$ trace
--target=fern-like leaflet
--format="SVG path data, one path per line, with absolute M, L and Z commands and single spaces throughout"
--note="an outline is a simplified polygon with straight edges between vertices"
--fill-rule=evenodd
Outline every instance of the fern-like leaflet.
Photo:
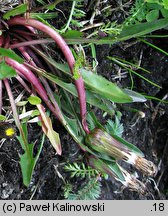
M 101 193 L 101 185 L 97 178 L 93 178 L 91 179 L 90 179 L 86 186 L 83 188 L 79 190 L 78 191 L 76 194 L 70 193 L 68 197 L 69 200 L 94 200 L 98 199 Z
M 109 120 L 107 122 L 105 126 L 107 132 L 112 135 L 116 135 L 120 137 L 122 137 L 122 134 L 124 130 L 123 125 L 120 121 L 120 119 L 116 114 L 115 116 L 115 121 Z
M 99 175 L 98 171 L 88 166 L 87 166 L 83 163 L 80 164 L 80 165 L 75 162 L 73 164 L 69 164 L 65 166 L 65 170 L 69 172 L 71 172 L 71 177 L 75 177 L 87 178 L 88 180 L 88 182 L 86 186 L 81 189 L 78 190 L 77 193 L 73 193 L 72 185 L 67 184 L 64 188 L 64 197 L 68 199 L 69 200 L 94 200 L 99 198 L 101 191 L 101 184 L 99 181 Z
M 87 166 L 83 163 L 80 164 L 82 165 L 78 165 L 75 161 L 73 164 L 69 164 L 65 166 L 65 170 L 69 172 L 71 172 L 71 177 L 79 177 L 83 178 L 88 177 L 90 178 L 95 176 L 98 175 L 98 172 L 94 169 L 88 166 L 86 167 Z
M 109 22 L 107 23 L 102 25 L 99 29 L 102 33 L 103 32 L 108 35 L 116 35 L 120 34 L 120 33 L 122 29 L 120 25 L 116 25 L 118 24 L 115 22 Z
M 130 10 L 129 13 L 130 13 L 129 17 L 125 20 L 124 24 L 127 25 L 129 25 L 137 23 L 145 19 L 147 13 L 146 2 L 143 0 L 136 0 L 134 4 Z

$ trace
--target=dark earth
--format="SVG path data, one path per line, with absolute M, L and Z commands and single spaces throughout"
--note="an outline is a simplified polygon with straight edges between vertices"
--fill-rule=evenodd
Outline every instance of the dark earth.
M 133 192 L 125 188 L 113 179 L 101 180 L 101 194 L 99 199 L 112 200 L 116 199 L 121 200 L 168 199 L 168 109 L 166 104 L 160 102 L 152 99 L 144 103 L 137 103 L 120 106 L 119 109 L 122 113 L 122 121 L 124 128 L 124 133 L 123 138 L 139 147 L 144 153 L 146 158 L 154 162 L 158 168 L 158 172 L 156 176 L 152 178 L 147 177 L 136 171 L 139 178 L 147 187 L 149 191 L 145 196 L 137 192 Z M 73 185 L 73 190 L 76 191 L 87 184 L 87 179 L 74 178 L 70 178 L 70 174 L 66 172 L 63 168 L 65 164 L 83 160 L 84 154 L 73 140 L 67 133 L 63 127 L 54 119 L 55 128 L 60 135 L 63 151 L 62 156 L 57 156 L 53 148 L 48 140 L 45 141 L 42 152 L 35 168 L 31 185 L 27 189 L 22 182 L 22 177 L 19 164 L 19 160 L 20 146 L 16 139 L 6 140 L 0 147 L 0 199 L 17 199 L 52 200 L 65 199 L 63 195 L 63 181 L 61 176 Z M 160 85 L 163 88 L 159 89 L 149 84 L 137 76 L 133 75 L 134 85 L 134 90 L 160 99 L 167 99 L 168 93 L 168 56 L 165 55 L 141 42 L 131 40 L 129 41 L 111 46 L 106 45 L 96 46 L 96 50 L 98 65 L 97 72 L 112 81 L 120 69 L 118 65 L 112 63 L 106 56 L 116 56 L 129 61 L 137 62 L 141 61 L 141 66 L 150 71 L 150 75 L 138 70 L 137 71 L 152 81 Z M 29 138 L 30 142 L 34 142 L 41 137 L 41 130 L 33 124 L 29 124 Z M 166 38 L 158 38 L 154 39 L 147 40 L 168 52 L 168 42 Z M 129 72 L 125 77 L 114 81 L 120 86 L 129 88 L 131 84 Z M 116 19 L 121 20 L 125 17 L 124 11 L 120 10 L 115 13 L 111 19 Z M 134 108 L 145 113 L 144 119 L 139 115 L 127 108 Z M 105 121 L 100 110 L 96 110 L 97 117 L 103 122 Z M 133 173 L 135 173 L 135 169 L 131 166 L 125 165 L 125 167 Z M 88 17 L 92 14 L 93 7 L 92 4 L 87 12 Z M 163 30 L 154 33 L 157 34 L 166 34 L 168 30 Z M 63 9 L 66 3 L 62 3 L 59 7 Z M 116 6 L 118 1 L 110 1 Z M 57 25 L 62 25 L 58 18 Z M 125 72 L 122 68 L 121 73 Z M 103 19 L 100 15 L 99 19 Z M 63 13 L 68 13 L 68 10 Z

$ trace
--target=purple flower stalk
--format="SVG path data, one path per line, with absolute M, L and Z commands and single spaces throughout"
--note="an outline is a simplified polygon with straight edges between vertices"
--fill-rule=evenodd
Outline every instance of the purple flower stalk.
M 72 53 L 70 49 L 64 40 L 55 30 L 48 26 L 37 20 L 31 19 L 26 19 L 22 17 L 15 17 L 13 18 L 12 18 L 7 22 L 9 26 L 17 25 L 28 26 L 32 27 L 41 31 L 45 33 L 51 37 L 56 43 L 59 47 L 63 53 L 67 61 L 72 74 L 74 75 L 74 72 L 75 60 Z M 87 114 L 86 107 L 86 95 L 84 87 L 84 83 L 81 75 L 79 71 L 78 73 L 78 77 L 75 79 L 75 83 L 77 90 L 79 99 L 80 107 L 81 119 L 83 127 L 86 133 L 88 133 L 90 132 L 86 121 L 86 112 Z

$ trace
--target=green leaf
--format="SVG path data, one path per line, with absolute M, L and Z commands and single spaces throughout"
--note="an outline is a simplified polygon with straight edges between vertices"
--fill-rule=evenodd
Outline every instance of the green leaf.
M 39 116 L 40 114 L 39 110 L 35 109 L 35 111 L 34 109 L 31 115 L 31 117 Z
M 88 90 L 86 90 L 86 99 L 87 103 L 88 103 L 99 108 L 103 110 L 109 114 L 113 114 L 113 107 L 111 102 L 107 100 L 100 97 L 100 95 L 97 95 L 92 92 Z M 45 72 L 45 74 L 43 71 L 43 75 L 48 79 L 54 82 L 62 88 L 69 92 L 76 97 L 78 97 L 78 96 L 75 85 L 71 83 L 67 83 L 62 81 L 57 77 L 55 75 L 51 74 Z M 62 68 L 60 65 L 59 68 L 60 70 L 64 70 L 62 64 Z M 67 69 L 68 71 L 68 68 Z
M 39 97 L 35 96 L 30 96 L 28 99 L 29 103 L 33 105 L 41 104 L 41 99 Z
M 8 65 L 4 62 L 4 61 L 0 63 L 0 80 L 2 80 L 6 78 L 10 78 L 16 76 L 17 74 L 13 68 Z
M 79 136 L 79 130 L 78 123 L 77 119 L 68 118 L 68 117 L 64 115 L 64 117 L 66 121 L 70 126 L 71 124 L 71 129 L 73 130 L 75 134 Z
M 34 169 L 35 163 L 35 159 L 33 157 L 33 150 L 34 146 L 33 144 L 29 144 L 28 147 L 28 151 L 22 155 L 20 155 L 20 162 L 23 179 L 23 182 L 25 186 L 28 186 L 29 185 L 31 181 L 32 175 Z M 20 141 L 18 137 L 18 139 L 21 143 L 21 139 Z
M 114 163 L 108 161 L 104 161 L 108 166 L 111 171 L 116 175 L 117 179 L 119 179 L 121 181 L 125 181 L 125 179 L 122 172 L 119 167 L 117 163 L 116 162 L 112 162 Z
M 122 31 L 120 35 L 116 38 L 116 42 L 131 39 L 129 38 L 133 38 L 145 35 L 152 32 L 157 30 L 160 29 L 164 28 L 168 26 L 168 18 L 163 18 L 165 19 L 160 19 L 155 21 L 143 23 L 134 24 L 134 25 L 125 26 Z
M 5 19 L 9 20 L 11 16 L 12 17 L 18 15 L 24 14 L 26 12 L 28 4 L 26 2 L 25 4 L 21 4 L 18 6 L 10 10 L 3 15 L 3 19 Z
M 127 89 L 122 90 L 128 95 L 131 97 L 133 102 L 145 102 L 146 100 L 146 98 L 142 95 L 134 91 Z
M 50 12 L 46 13 L 30 13 L 30 18 L 32 18 L 37 19 L 35 18 L 39 17 L 45 20 L 46 19 L 52 19 L 57 17 L 59 15 L 55 12 L 53 13 L 48 13 Z
M 79 190 L 78 191 L 76 194 L 69 193 L 69 195 L 67 199 L 70 200 L 94 200 L 98 199 L 101 193 L 101 185 L 99 181 L 98 182 L 97 178 L 91 178 L 85 187 L 83 187 Z
M 0 46 L 0 55 L 6 57 L 8 57 L 14 60 L 15 60 L 20 63 L 23 63 L 24 61 L 21 57 L 16 54 L 13 50 L 9 49 L 1 48 Z
M 33 172 L 34 169 L 37 161 L 41 152 L 44 141 L 44 135 L 41 142 L 37 153 L 35 157 L 33 155 L 34 144 L 29 144 L 27 139 L 28 137 L 27 130 L 27 126 L 25 122 L 23 125 L 22 123 L 22 132 L 19 137 L 18 135 L 17 138 L 21 145 L 24 151 L 25 152 L 21 155 L 19 155 L 20 157 L 20 164 L 22 173 L 23 181 L 24 185 L 27 186 L 30 184 Z
M 99 108 L 111 115 L 113 114 L 113 106 L 110 101 L 109 101 L 105 99 L 104 100 L 99 96 L 88 90 L 86 90 L 86 100 L 88 104 L 89 102 L 89 104 Z M 64 88 L 76 97 L 78 97 L 78 95 L 76 89 L 74 85 L 69 83 L 64 83 L 64 87 L 62 88 Z
M 98 173 L 95 169 L 94 169 L 89 166 L 87 166 L 83 163 L 82 163 L 78 165 L 75 161 L 73 164 L 69 164 L 65 166 L 65 170 L 69 172 L 71 172 L 71 177 L 75 177 L 74 176 L 83 178 L 87 177 L 92 178 L 90 177 L 94 177 L 99 174 Z
M 146 18 L 147 22 L 151 22 L 158 19 L 159 17 L 159 10 L 151 10 L 151 11 L 147 13 Z
M 159 19 L 151 22 L 139 23 L 132 25 L 124 26 L 121 32 L 118 36 L 112 37 L 106 37 L 102 39 L 92 38 L 71 38 L 65 39 L 68 44 L 79 44 L 84 43 L 103 44 L 113 44 L 118 42 L 127 40 L 129 39 L 138 37 L 143 36 L 157 30 L 164 28 L 168 26 L 168 18 L 163 18 L 165 19 Z
M 18 103 L 17 101 L 17 106 L 24 106 L 29 102 L 27 101 L 19 101 Z
M 122 90 L 115 84 L 109 81 L 103 77 L 91 72 L 92 71 L 87 71 L 83 69 L 81 69 L 81 73 L 85 83 L 90 90 L 95 93 L 102 96 L 104 98 L 112 101 L 118 103 L 127 103 L 132 102 L 132 99 Z
M 43 5 L 47 4 L 42 0 L 38 0 L 36 1 Z
M 90 165 L 92 165 L 92 167 L 101 173 L 101 174 L 106 173 L 112 177 L 113 177 L 121 181 L 124 181 L 125 179 L 119 166 L 116 162 L 117 161 L 110 161 L 103 159 L 102 159 L 95 157 L 90 157 L 89 160 L 88 159 Z
M 71 38 L 73 39 L 74 38 L 79 38 L 83 36 L 83 33 L 79 31 L 75 30 L 69 30 L 62 34 L 62 36 L 66 39 Z
M 151 3 L 159 3 L 159 0 L 146 0 L 146 2 Z
M 149 10 L 151 10 L 156 9 L 157 10 L 161 10 L 159 9 L 163 8 L 163 6 L 157 3 L 147 3 L 146 6 L 149 12 Z
M 162 0 L 163 2 L 164 8 L 168 10 L 168 0 Z
M 90 131 L 91 130 L 93 130 L 95 128 L 99 128 L 104 129 L 104 128 L 99 121 L 94 113 L 94 112 L 91 111 L 87 113 L 87 121 L 89 124 Z
M 161 11 L 163 17 L 168 18 L 168 9 L 162 8 Z
M 77 122 L 73 121 L 69 120 L 71 121 L 66 121 L 67 117 L 64 115 L 65 122 L 64 125 L 67 130 L 69 133 L 78 144 L 81 148 L 82 149 L 94 155 L 94 152 L 87 147 L 84 143 L 84 139 L 82 135 L 81 137 L 81 135 L 77 133 L 77 129 L 75 128 L 79 128 L 79 124 Z
M 53 30 L 58 31 L 54 26 L 49 24 L 50 23 L 46 21 L 48 20 L 43 19 L 42 17 L 38 16 L 38 13 L 36 16 L 37 21 L 38 19 L 39 21 L 53 29 Z
M 114 134 L 120 137 L 121 137 L 124 130 L 123 125 L 120 121 L 118 117 L 117 116 L 116 114 L 115 116 L 115 121 L 113 121 L 109 119 L 108 120 L 106 125 L 105 126 L 107 132 L 110 133 Z
M 6 120 L 6 116 L 2 115 L 0 115 L 0 121 L 2 121 Z

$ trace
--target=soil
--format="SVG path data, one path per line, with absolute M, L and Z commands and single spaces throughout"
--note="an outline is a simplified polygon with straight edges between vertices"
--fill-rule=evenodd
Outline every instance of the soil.
M 146 158 L 154 162 L 158 168 L 158 172 L 156 176 L 152 178 L 146 177 L 130 166 L 124 164 L 125 168 L 134 174 L 147 186 L 149 193 L 144 195 L 137 192 L 133 192 L 125 188 L 113 179 L 101 180 L 101 194 L 99 199 L 112 200 L 117 199 L 121 200 L 166 199 L 168 198 L 168 134 L 167 130 L 168 126 L 168 106 L 165 104 L 152 99 L 142 103 L 136 103 L 124 105 L 118 108 L 122 113 L 122 122 L 124 126 L 124 133 L 123 137 L 128 141 L 134 144 L 144 152 Z M 53 148 L 46 138 L 40 157 L 35 168 L 31 184 L 27 189 L 22 182 L 22 177 L 19 164 L 19 160 L 20 146 L 16 139 L 6 140 L 0 147 L 0 199 L 18 199 L 16 200 L 30 199 L 39 200 L 37 199 L 51 200 L 65 199 L 63 195 L 63 178 L 74 186 L 73 190 L 75 191 L 87 184 L 87 179 L 71 178 L 69 173 L 65 172 L 64 165 L 76 161 L 82 161 L 84 157 L 84 153 L 78 146 L 61 125 L 57 121 L 53 119 L 55 128 L 60 135 L 63 151 L 62 156 L 57 156 Z M 150 71 L 150 74 L 143 74 L 142 71 L 137 71 L 152 81 L 160 85 L 163 88 L 159 89 L 149 84 L 137 76 L 132 75 L 134 82 L 133 90 L 161 99 L 165 98 L 168 93 L 168 57 L 160 52 L 148 46 L 141 42 L 136 42 L 132 40 L 111 46 L 105 45 L 96 47 L 97 61 L 98 61 L 97 72 L 112 81 L 114 81 L 123 88 L 127 88 L 131 86 L 131 80 L 128 72 L 125 77 L 114 80 L 120 68 L 105 56 L 116 56 L 126 60 L 136 62 L 141 61 L 141 66 Z M 41 138 L 41 130 L 36 126 L 30 123 L 29 128 L 29 142 L 35 142 Z M 168 52 L 167 39 L 149 39 L 150 42 L 158 46 Z M 140 115 L 130 110 L 133 108 L 143 112 L 146 116 L 142 118 Z M 97 111 L 96 114 L 99 119 L 104 122 L 106 118 L 102 117 L 102 112 Z M 115 16 L 124 17 L 123 11 L 119 11 Z M 91 13 L 91 10 L 88 10 L 88 17 Z M 112 1 L 115 6 L 117 1 Z M 121 68 L 121 73 L 125 71 Z M 166 31 L 158 33 L 165 33 Z

